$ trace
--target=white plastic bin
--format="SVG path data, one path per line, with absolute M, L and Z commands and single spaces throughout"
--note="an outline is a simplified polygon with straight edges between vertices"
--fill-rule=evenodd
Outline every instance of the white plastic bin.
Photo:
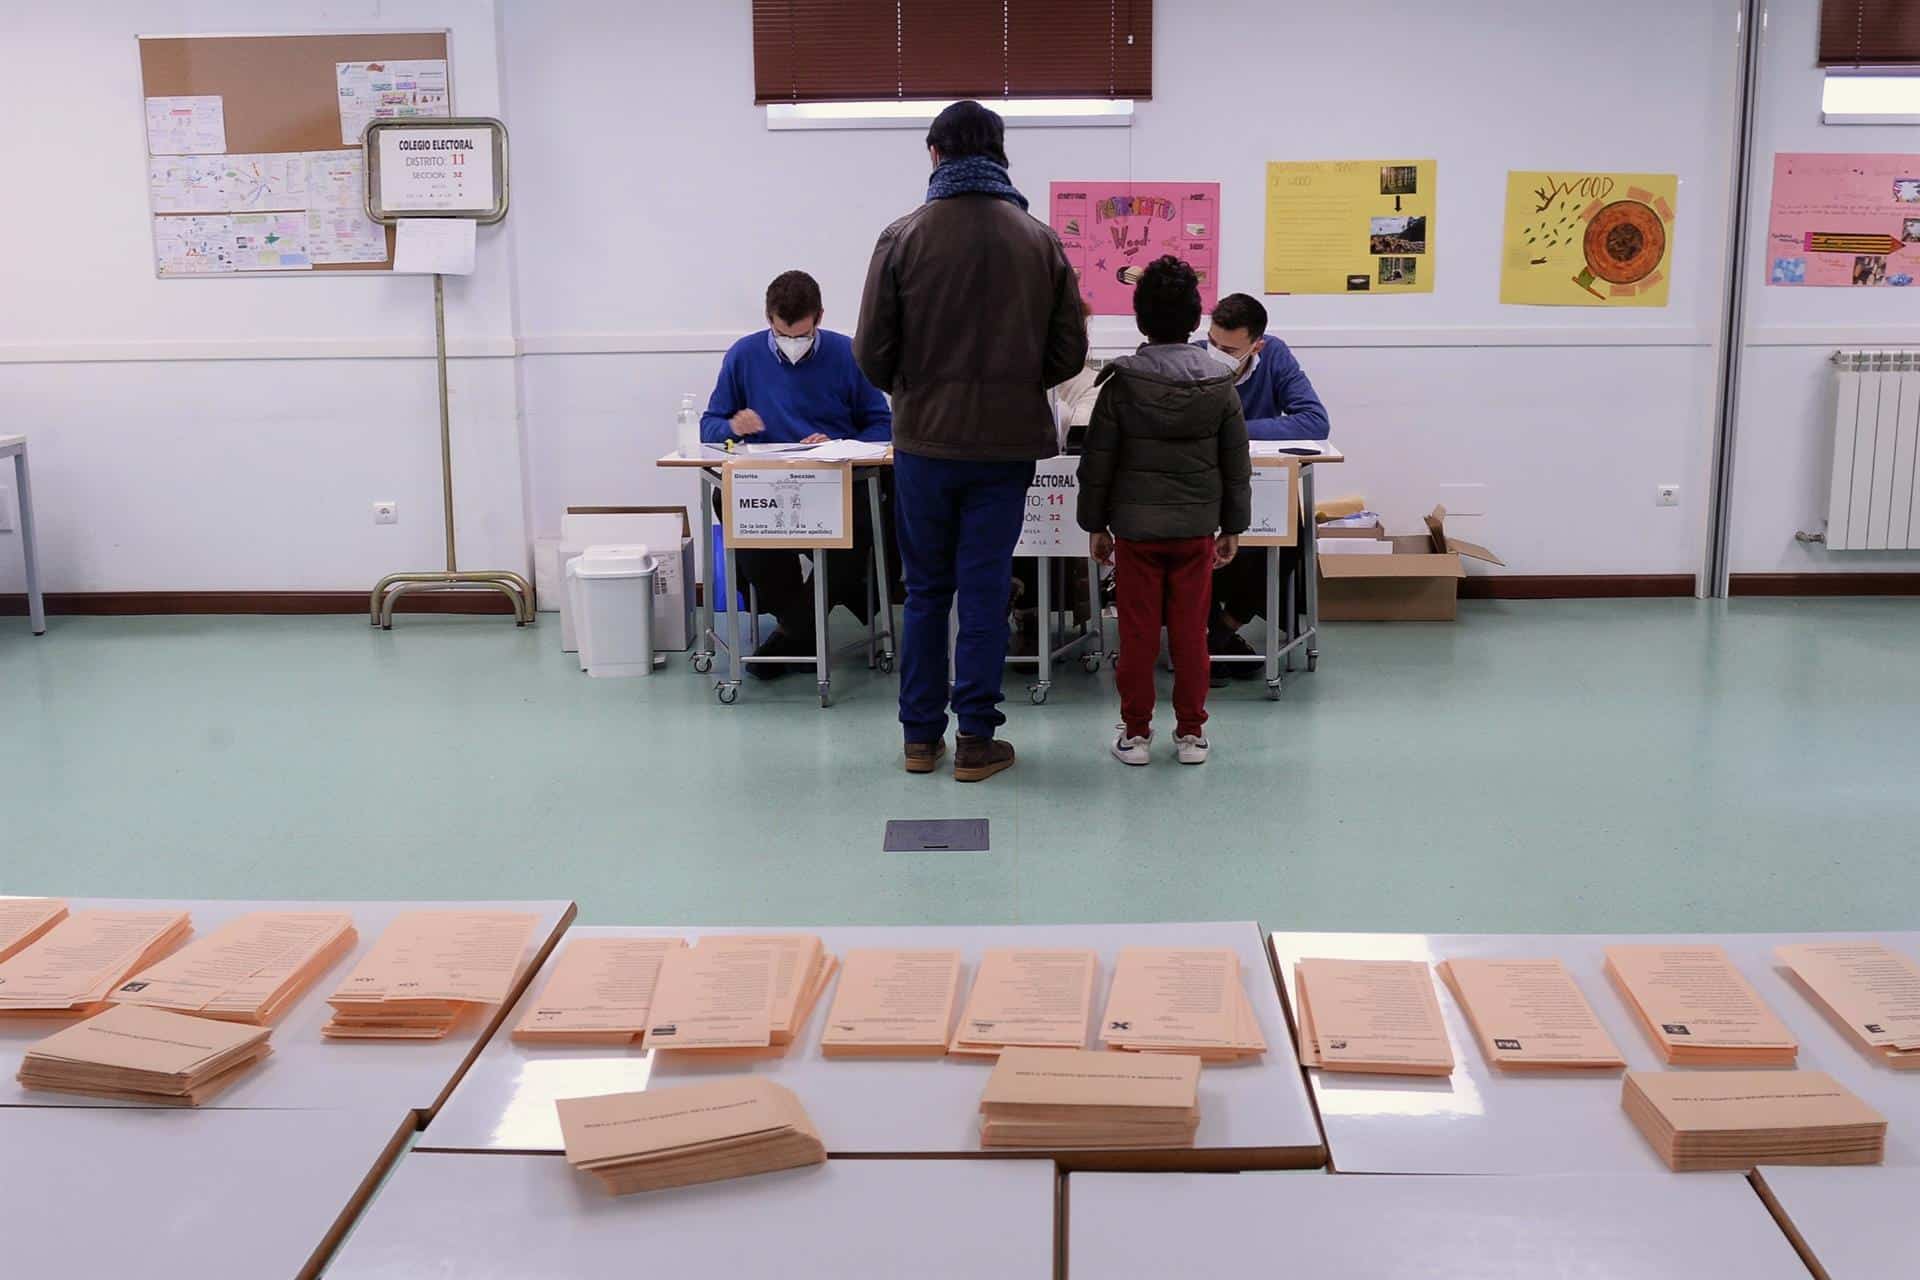
M 592 677 L 648 676 L 655 669 L 653 583 L 660 563 L 644 546 L 600 546 L 590 547 L 566 565 L 567 584 L 582 667 Z

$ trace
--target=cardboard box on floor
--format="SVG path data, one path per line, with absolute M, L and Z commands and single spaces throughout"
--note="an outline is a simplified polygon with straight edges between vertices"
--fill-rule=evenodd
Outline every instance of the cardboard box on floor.
M 655 578 L 654 617 L 654 644 L 656 652 L 686 651 L 694 639 L 694 607 L 695 553 L 690 522 L 684 506 L 584 506 L 567 508 L 561 522 L 561 547 L 558 559 L 562 573 L 570 552 L 576 556 L 592 545 L 646 545 L 660 562 Z
M 1466 576 L 1462 556 L 1497 565 L 1505 563 L 1487 548 L 1446 534 L 1444 507 L 1437 506 L 1425 519 L 1427 533 L 1392 536 L 1392 555 L 1340 555 L 1320 558 L 1319 615 L 1325 621 L 1450 621 L 1456 618 L 1458 582 Z

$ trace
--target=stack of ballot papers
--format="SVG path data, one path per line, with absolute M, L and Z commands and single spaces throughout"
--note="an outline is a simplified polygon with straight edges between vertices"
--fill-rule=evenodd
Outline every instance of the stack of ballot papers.
M 685 948 L 682 938 L 631 938 L 597 937 L 572 940 L 558 956 L 546 985 L 511 1033 L 511 1039 L 520 1043 L 622 1045 L 643 1040 L 659 975 L 666 953 Z
M 982 1146 L 1014 1148 L 1090 1147 L 1165 1148 L 1191 1146 L 1199 1123 L 1197 1087 L 1202 1061 L 1190 1055 L 1135 1055 L 1011 1046 L 1001 1052 L 984 1091 L 981 1106 Z
M 88 910 L 65 917 L 0 965 L 0 1017 L 85 1017 L 103 1008 L 110 993 L 133 974 L 163 958 L 192 933 L 189 914 L 169 910 L 149 911 Z
M 959 988 L 963 956 L 956 950 L 857 949 L 848 952 L 820 1045 L 825 1057 L 936 1057 L 946 1055 Z
M 1005 1047 L 1016 1046 L 1084 1050 L 1099 959 L 1091 950 L 1004 948 L 986 950 L 948 1052 L 956 1056 L 997 1057 Z
M 392 922 L 328 1001 L 335 1013 L 320 1032 L 332 1039 L 443 1039 L 469 1011 L 502 1002 L 510 991 L 538 917 L 530 913 L 487 911 L 432 910 L 403 913 Z
M 1567 970 L 1557 959 L 1488 959 L 1464 958 L 1440 962 L 1435 968 L 1461 1006 L 1488 1063 L 1501 1071 L 1542 1072 L 1622 1068 L 1627 1063 Z
M 1209 1062 L 1232 1062 L 1264 1054 L 1267 1045 L 1240 979 L 1238 954 L 1229 948 L 1164 948 L 1126 947 L 1120 952 L 1098 1038 L 1110 1050 L 1191 1054 Z
M 680 1087 L 556 1101 L 566 1158 L 573 1167 L 592 1174 L 613 1194 L 619 1195 L 740 1177 L 826 1162 L 825 1147 L 795 1094 L 760 1076 L 745 1076 Z
M 136 1006 L 116 1006 L 38 1042 L 27 1051 L 17 1077 L 23 1087 L 164 1106 L 197 1106 L 222 1091 L 245 1070 L 269 1054 L 269 1030 Z
M 1790 1066 L 1797 1060 L 1797 1041 L 1742 976 L 1720 946 L 1707 944 L 1643 944 L 1606 947 L 1604 967 L 1658 1051 L 1670 1065 L 1733 1067 Z
M 1850 941 L 1792 945 L 1777 947 L 1775 955 L 1824 1012 L 1864 1050 L 1896 1069 L 1920 1069 L 1920 964 L 1875 942 Z
M 1668 1166 L 1675 1171 L 1744 1170 L 1762 1164 L 1875 1165 L 1883 1160 L 1887 1120 L 1823 1072 L 1761 1070 L 1710 1072 L 1626 1072 L 1622 1107 Z
M 1300 1063 L 1329 1071 L 1427 1076 L 1450 1076 L 1456 1064 L 1427 965 L 1411 961 L 1373 961 L 1312 958 L 1298 961 L 1295 968 Z
M 135 1004 L 196 1014 L 208 1018 L 265 1025 L 273 1022 L 354 946 L 358 938 L 350 917 L 340 913 L 301 912 L 260 912 L 243 915 L 123 982 L 109 997 L 114 1004 Z
M 649 1048 L 714 1058 L 763 1058 L 784 1056 L 811 1015 L 838 965 L 816 935 L 714 935 L 701 938 L 693 947 L 665 951 L 647 1022 L 645 1038 Z
M 6 960 L 36 940 L 67 917 L 68 911 L 65 901 L 57 899 L 35 898 L 0 898 L 0 961 Z

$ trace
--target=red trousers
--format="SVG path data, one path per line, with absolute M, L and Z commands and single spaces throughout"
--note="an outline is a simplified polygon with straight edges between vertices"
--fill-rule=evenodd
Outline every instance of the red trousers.
M 1215 538 L 1210 536 L 1166 541 L 1115 540 L 1116 590 L 1120 651 L 1116 673 L 1124 725 L 1129 736 L 1144 736 L 1151 728 L 1156 695 L 1154 667 L 1159 655 L 1159 633 L 1164 624 L 1174 668 L 1173 700 L 1177 735 L 1200 735 L 1207 718 L 1205 703 L 1209 682 L 1207 627 L 1210 611 Z

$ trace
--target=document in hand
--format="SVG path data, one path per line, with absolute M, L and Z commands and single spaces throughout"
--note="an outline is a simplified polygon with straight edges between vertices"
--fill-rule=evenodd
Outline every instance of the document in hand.
M 983 1147 L 1191 1147 L 1199 1121 L 1197 1088 L 1202 1062 L 1193 1055 L 1137 1055 L 1010 1046 L 1000 1054 L 981 1098 Z
M 1774 953 L 1816 1004 L 1862 1048 L 1895 1069 L 1920 1069 L 1920 966 L 1906 956 L 1873 942 L 1835 942 L 1780 946 Z
M 557 1101 L 566 1159 L 573 1167 L 592 1174 L 614 1195 L 727 1179 L 826 1162 L 826 1149 L 794 1093 L 761 1076 L 741 1076 L 681 1087 Z
M 849 951 L 820 1044 L 825 1057 L 937 1057 L 946 1054 L 959 989 L 962 955 L 954 950 L 857 949 Z
M 1294 968 L 1301 1064 L 1330 1071 L 1448 1077 L 1455 1063 L 1428 967 L 1421 962 L 1301 959 Z
M 187 912 L 87 910 L 66 917 L 0 966 L 0 1017 L 83 1017 L 100 1010 L 113 990 L 132 974 L 164 957 L 192 933 Z
M 692 948 L 666 952 L 648 1019 L 646 1041 L 651 1048 L 722 1058 L 760 1058 L 785 1056 L 838 966 L 815 935 L 742 935 L 702 937 Z
M 1643 944 L 1606 947 L 1605 969 L 1668 1064 L 1731 1067 L 1792 1065 L 1797 1057 L 1797 1041 L 1742 976 L 1721 947 L 1709 944 Z
M 1887 1122 L 1879 1113 L 1820 1071 L 1626 1072 L 1622 1100 L 1625 1111 L 1669 1167 L 1676 1171 L 1745 1170 L 1759 1164 L 1876 1164 L 1883 1159 Z
M 197 1106 L 226 1088 L 240 1073 L 269 1054 L 269 1030 L 135 1006 L 116 1006 L 44 1039 L 28 1050 L 16 1077 L 24 1087 L 165 1106 Z
M 1007 1046 L 1084 1049 L 1098 959 L 1091 950 L 1003 948 L 985 951 L 948 1053 L 953 1055 L 995 1057 Z
M 1624 1068 L 1625 1060 L 1566 969 L 1557 959 L 1490 959 L 1464 958 L 1440 962 L 1435 968 L 1464 1011 L 1487 1062 L 1498 1069 L 1517 1072 Z
M 572 940 L 559 955 L 545 987 L 510 1034 L 515 1042 L 563 1044 L 631 1044 L 644 1036 L 661 967 L 667 952 L 685 949 L 683 938 L 600 937 Z
M 530 913 L 484 911 L 434 910 L 403 913 L 390 924 L 328 1001 L 335 1013 L 320 1032 L 333 1039 L 443 1039 L 469 1010 L 502 1002 L 510 991 L 538 917 Z
M 67 916 L 67 905 L 63 900 L 40 898 L 0 898 L 0 961 L 6 960 L 36 940 Z
M 1128 947 L 1120 951 L 1099 1035 L 1100 1042 L 1115 1050 L 1192 1054 L 1210 1062 L 1231 1062 L 1264 1054 L 1267 1046 L 1241 981 L 1238 954 L 1227 948 L 1162 948 Z
M 349 915 L 337 913 L 257 912 L 237 918 L 121 983 L 110 996 L 112 1003 L 143 1005 L 197 1014 L 203 1017 L 264 1025 L 273 1022 L 354 946 L 358 938 Z

